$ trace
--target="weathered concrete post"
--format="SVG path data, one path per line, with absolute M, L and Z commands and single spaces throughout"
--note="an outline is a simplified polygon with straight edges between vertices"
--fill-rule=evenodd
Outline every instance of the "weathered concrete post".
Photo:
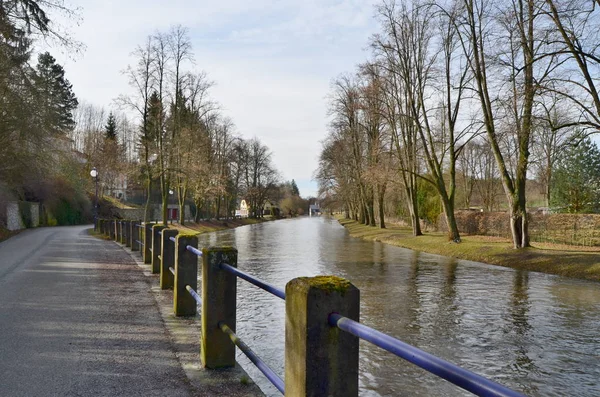
M 119 223 L 119 243 L 124 244 L 125 240 L 125 222 L 124 220 L 120 220 Z
M 93 230 L 98 232 L 100 233 L 103 233 L 102 225 L 103 221 L 103 219 L 97 219 L 96 221 L 97 225 L 97 229 Z
M 197 291 L 198 265 L 198 257 L 193 253 L 187 250 L 188 245 L 197 248 L 198 242 L 196 235 L 182 234 L 176 235 L 175 252 L 175 267 L 174 286 L 173 303 L 175 316 L 188 316 L 195 315 L 197 311 L 197 303 L 186 289 L 187 285 Z
M 158 233 L 167 227 L 163 225 L 153 225 L 152 230 L 152 249 L 151 272 L 153 274 L 160 274 L 160 260 L 159 256 L 161 255 L 161 235 Z
M 140 250 L 140 246 L 138 242 L 140 239 L 140 230 L 139 225 L 142 223 L 139 221 L 132 221 L 131 224 L 131 250 L 135 252 Z
M 110 220 L 109 229 L 109 235 L 111 240 L 115 240 L 116 232 L 116 222 L 113 218 L 113 220 Z
M 201 352 L 201 361 L 204 368 L 214 368 L 233 367 L 235 363 L 235 347 L 227 335 L 220 330 L 219 323 L 223 322 L 235 333 L 236 327 L 236 295 L 237 277 L 232 274 L 221 269 L 220 264 L 227 264 L 233 267 L 237 267 L 237 259 L 238 253 L 235 248 L 227 247 L 211 247 L 202 249 L 203 256 L 202 273 L 202 312 L 201 319 L 202 323 Z
M 114 223 L 115 229 L 115 233 L 114 240 L 118 242 L 120 241 L 120 221 L 119 219 L 115 219 Z
M 144 223 L 144 235 L 143 244 L 144 242 L 143 251 L 143 263 L 148 264 L 152 263 L 152 229 L 153 223 Z
M 130 227 L 131 221 L 129 220 L 122 220 L 123 230 L 121 243 L 125 245 L 125 247 L 130 247 L 129 237 L 130 235 Z
M 160 281 L 160 285 L 161 289 L 169 289 L 173 288 L 174 280 L 174 276 L 169 269 L 170 267 L 174 268 L 175 258 L 175 243 L 169 239 L 178 235 L 178 231 L 174 229 L 163 229 L 162 233 L 161 252 Z
M 359 319 L 360 291 L 345 279 L 327 276 L 320 276 L 311 278 L 304 277 L 291 280 L 286 286 L 285 370 L 285 397 L 328 396 L 358 397 L 358 357 L 359 341 L 357 337 L 328 325 L 328 314 L 337 313 L 356 321 Z

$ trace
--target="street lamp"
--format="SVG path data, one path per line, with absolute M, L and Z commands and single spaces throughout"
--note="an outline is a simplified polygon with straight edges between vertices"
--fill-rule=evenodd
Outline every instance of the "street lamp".
M 95 183 L 95 196 L 94 215 L 94 231 L 98 230 L 97 229 L 98 208 L 98 172 L 96 168 L 94 166 L 90 172 L 91 177 L 94 179 Z

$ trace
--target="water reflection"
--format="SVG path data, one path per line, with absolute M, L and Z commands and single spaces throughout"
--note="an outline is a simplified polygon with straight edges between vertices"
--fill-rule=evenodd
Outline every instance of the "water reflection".
M 203 236 L 201 244 L 238 246 L 239 267 L 273 284 L 283 287 L 292 277 L 334 274 L 351 280 L 361 291 L 361 321 L 431 353 L 533 396 L 574 395 L 598 395 L 600 374 L 600 342 L 596 335 L 600 327 L 600 290 L 597 283 L 572 280 L 535 273 L 529 273 L 431 255 L 351 238 L 337 222 L 324 218 L 304 218 L 255 225 Z M 361 396 L 452 396 L 469 394 L 368 343 L 361 342 L 360 381 Z M 238 287 L 238 333 L 282 376 L 285 312 L 284 302 L 240 280 Z M 239 360 L 270 396 L 280 395 L 244 357 L 238 356 Z

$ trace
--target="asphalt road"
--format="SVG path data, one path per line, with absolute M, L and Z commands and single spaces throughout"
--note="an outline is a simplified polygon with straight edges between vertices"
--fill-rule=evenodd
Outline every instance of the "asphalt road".
M 0 396 L 185 396 L 197 394 L 179 363 L 152 292 L 150 282 L 128 254 L 116 244 L 89 236 L 86 231 L 89 226 L 29 229 L 0 244 Z

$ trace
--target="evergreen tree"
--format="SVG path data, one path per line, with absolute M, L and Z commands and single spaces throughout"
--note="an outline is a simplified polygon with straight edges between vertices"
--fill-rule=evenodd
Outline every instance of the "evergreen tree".
M 118 140 L 117 139 L 117 131 L 116 120 L 112 112 L 110 112 L 105 129 L 105 138 L 114 141 Z
M 35 78 L 39 104 L 39 114 L 40 122 L 50 134 L 63 134 L 74 128 L 75 124 L 72 111 L 77 107 L 78 102 L 72 90 L 72 86 L 65 76 L 64 70 L 48 52 L 46 52 L 38 56 L 37 75 Z
M 292 179 L 291 184 L 291 191 L 293 196 L 300 196 L 299 190 L 296 183 L 294 179 Z
M 572 146 L 563 152 L 559 160 L 553 175 L 552 198 L 552 205 L 564 208 L 569 212 L 575 213 L 584 212 L 596 212 L 600 210 L 600 149 L 587 137 L 576 146 Z

